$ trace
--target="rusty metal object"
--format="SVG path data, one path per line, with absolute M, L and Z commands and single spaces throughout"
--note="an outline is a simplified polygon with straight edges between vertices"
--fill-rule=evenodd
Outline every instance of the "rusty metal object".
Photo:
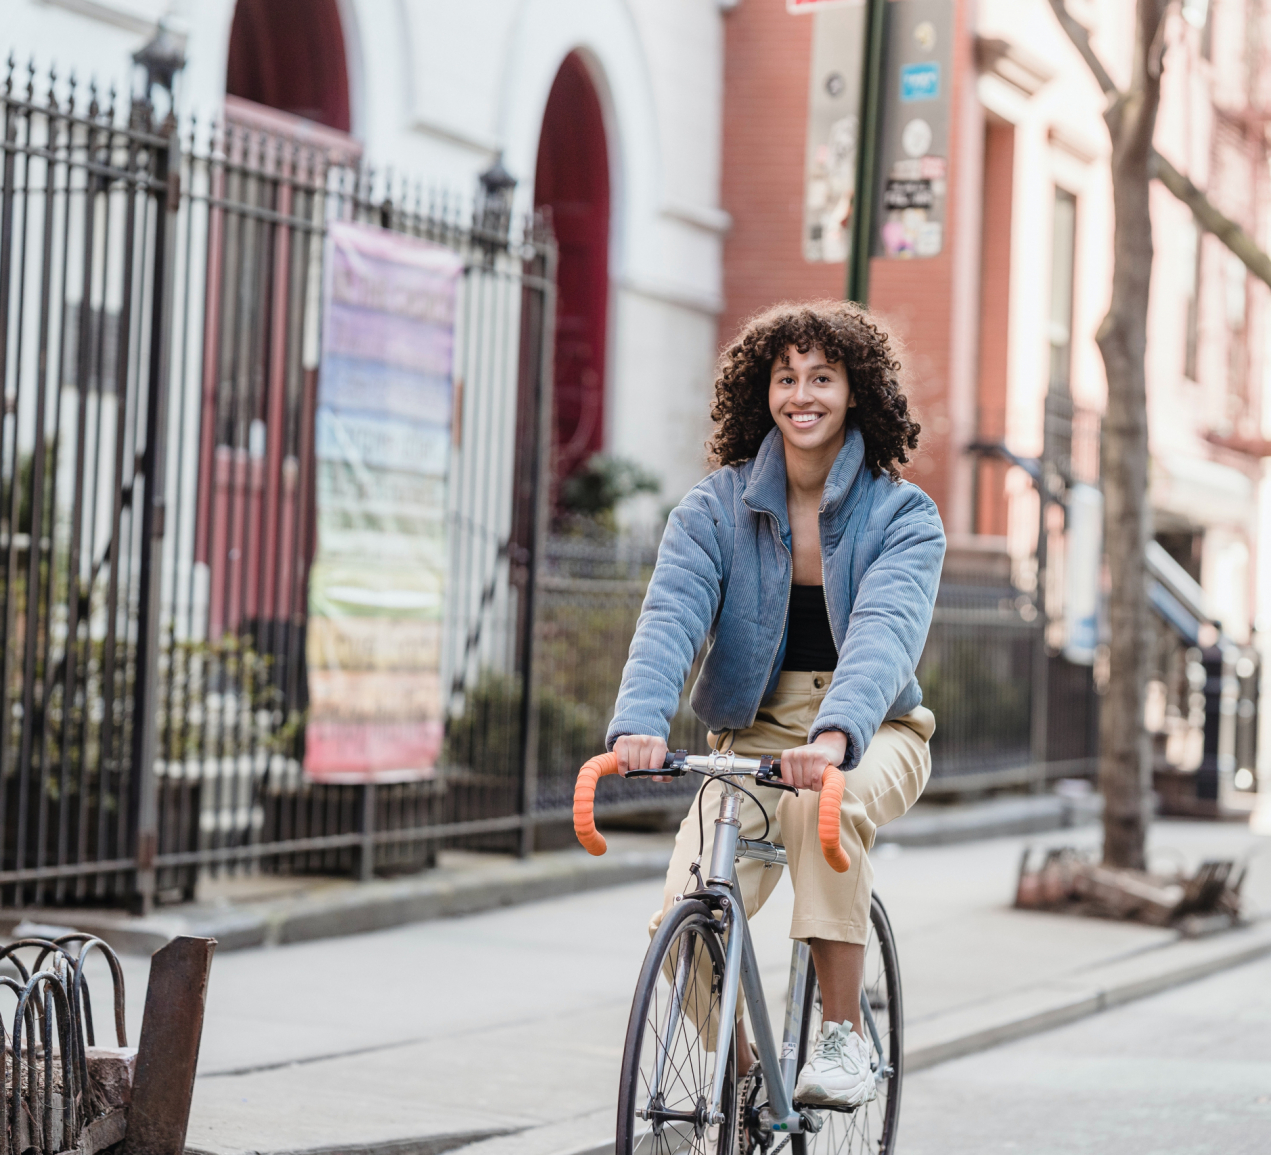
M 1210 920 L 1191 928 L 1190 933 L 1204 933 L 1240 923 L 1240 890 L 1245 872 L 1237 874 L 1234 861 L 1205 861 L 1193 876 L 1180 873 L 1172 876 L 1104 867 L 1072 847 L 1050 849 L 1036 870 L 1030 869 L 1031 850 L 1025 849 L 1019 869 L 1015 902 L 1016 908 L 1076 913 L 1175 927 L 1189 934 L 1189 920 Z
M 172 941 L 153 955 L 122 1155 L 182 1155 L 192 1099 L 208 979 L 216 940 L 182 936 Z

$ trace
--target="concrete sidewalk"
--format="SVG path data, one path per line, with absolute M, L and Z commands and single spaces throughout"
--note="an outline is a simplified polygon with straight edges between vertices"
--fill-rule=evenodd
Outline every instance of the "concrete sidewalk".
M 217 938 L 219 953 L 361 933 L 568 895 L 662 876 L 666 866 L 666 838 L 633 835 L 619 831 L 609 833 L 610 851 L 597 859 L 578 848 L 538 853 L 522 860 L 505 856 L 443 851 L 438 868 L 415 876 L 364 883 L 320 877 L 238 876 L 201 883 L 198 902 L 162 908 L 146 918 L 103 909 L 0 910 L 0 934 L 11 936 L 22 923 L 71 927 L 97 934 L 120 952 L 147 956 L 179 933 Z M 879 842 L 908 846 L 929 846 L 1086 825 L 1098 819 L 1098 799 L 1047 794 L 1000 797 L 969 804 L 940 805 L 920 802 L 909 814 L 880 830 Z
M 215 1155 L 324 1151 L 420 1155 L 466 1148 L 470 1155 L 570 1155 L 602 1151 L 611 1142 L 618 1070 L 633 983 L 647 940 L 644 922 L 660 900 L 660 882 L 650 880 L 508 909 L 362 935 L 226 954 L 215 961 L 188 1149 Z M 1048 1027 L 1271 951 L 1271 921 L 1203 940 L 1184 940 L 1170 930 L 1011 910 L 1009 904 L 1023 845 L 1094 843 L 1097 827 L 940 847 L 875 850 L 877 883 L 897 930 L 904 977 L 910 1070 Z M 1209 856 L 1252 856 L 1245 898 L 1250 916 L 1271 915 L 1271 842 L 1235 825 L 1158 822 L 1153 830 L 1153 854 L 1191 865 Z M 773 1017 L 780 1015 L 790 950 L 786 935 L 792 893 L 784 879 L 754 927 Z

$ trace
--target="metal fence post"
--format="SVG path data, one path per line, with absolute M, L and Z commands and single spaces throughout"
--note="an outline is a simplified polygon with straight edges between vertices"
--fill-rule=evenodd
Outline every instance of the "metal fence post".
M 1047 650 L 1048 603 L 1047 593 L 1048 535 L 1047 518 L 1049 505 L 1045 482 L 1047 475 L 1043 468 L 1042 478 L 1037 485 L 1040 511 L 1038 524 L 1036 594 L 1037 627 L 1032 662 L 1030 717 L 1030 788 L 1035 793 L 1045 792 L 1049 751 L 1049 656 Z
M 144 914 L 153 907 L 156 884 L 155 858 L 158 847 L 158 807 L 154 765 L 157 752 L 157 708 L 159 697 L 159 639 L 162 627 L 160 595 L 163 552 L 167 414 L 172 313 L 172 264 L 175 248 L 175 232 L 180 204 L 180 158 L 178 128 L 171 115 L 162 127 L 167 144 L 156 147 L 155 172 L 156 223 L 154 244 L 145 447 L 142 462 L 145 499 L 142 514 L 136 682 L 134 692 L 133 763 L 130 799 L 136 868 L 133 904 Z
M 371 881 L 374 875 L 376 812 L 376 786 L 374 782 L 366 782 L 363 788 L 362 837 L 359 854 L 358 873 L 359 881 L 366 882 Z
M 522 857 L 531 853 L 534 845 L 534 813 L 537 801 L 539 719 L 534 675 L 536 599 L 538 572 L 542 560 L 550 507 L 550 464 L 552 444 L 552 404 L 554 364 L 555 246 L 551 242 L 533 263 L 542 283 L 531 292 L 538 298 L 537 322 L 538 353 L 534 396 L 534 424 L 536 435 L 530 465 L 532 500 L 529 515 L 524 602 L 521 612 L 520 648 L 523 662 L 520 702 L 521 833 L 519 851 Z

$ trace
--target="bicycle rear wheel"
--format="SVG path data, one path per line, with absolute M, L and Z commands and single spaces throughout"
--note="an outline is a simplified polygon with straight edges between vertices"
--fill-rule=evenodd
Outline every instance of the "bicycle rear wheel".
M 817 1108 L 814 1112 L 823 1124 L 819 1133 L 793 1136 L 792 1155 L 890 1155 L 895 1151 L 903 1071 L 903 1010 L 898 959 L 894 937 L 884 907 L 876 895 L 871 900 L 871 927 L 866 953 L 863 990 L 871 1008 L 878 1037 L 876 1042 L 867 1025 L 865 1031 L 876 1076 L 877 1096 L 874 1101 L 850 1112 Z M 820 990 L 811 967 L 803 1011 L 798 1058 L 800 1070 L 806 1061 L 813 1042 L 820 1034 L 822 1018 Z
M 712 913 L 701 901 L 689 900 L 677 903 L 662 922 L 648 950 L 637 985 L 626 1038 L 620 1083 L 615 1155 L 730 1155 L 735 1084 L 734 1041 L 721 1060 L 726 1064 L 721 1109 L 726 1122 L 715 1125 L 707 1119 L 714 1076 L 721 1057 L 716 1053 L 713 1025 L 719 1022 L 725 956 L 719 937 L 711 927 Z

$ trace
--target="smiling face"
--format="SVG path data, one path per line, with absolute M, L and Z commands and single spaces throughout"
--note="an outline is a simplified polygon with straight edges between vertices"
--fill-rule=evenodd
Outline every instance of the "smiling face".
M 822 349 L 814 347 L 804 354 L 791 345 L 773 364 L 770 377 L 769 396 L 770 411 L 788 446 L 798 451 L 813 452 L 837 451 L 844 445 L 848 410 L 856 405 L 843 364 L 829 362 Z

